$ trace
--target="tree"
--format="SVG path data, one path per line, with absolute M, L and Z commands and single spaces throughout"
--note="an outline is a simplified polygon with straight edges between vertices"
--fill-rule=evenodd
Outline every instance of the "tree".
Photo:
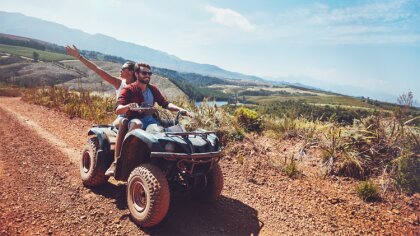
M 406 107 L 411 107 L 413 106 L 414 96 L 412 92 L 410 90 L 408 93 L 404 93 L 397 98 L 398 104 L 403 106 Z
M 36 63 L 39 59 L 39 52 L 38 54 L 35 50 L 33 53 L 33 59 Z

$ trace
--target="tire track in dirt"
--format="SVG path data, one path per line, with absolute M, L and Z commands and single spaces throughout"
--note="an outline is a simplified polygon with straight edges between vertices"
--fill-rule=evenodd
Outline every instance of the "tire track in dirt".
M 22 125 L 24 125 L 30 129 L 34 130 L 37 134 L 49 142 L 51 145 L 56 147 L 62 151 L 68 158 L 71 162 L 76 164 L 79 160 L 79 156 L 81 155 L 81 151 L 78 151 L 51 133 L 47 131 L 32 120 L 31 120 L 27 117 L 23 116 L 16 112 L 4 106 L 3 107 L 0 103 L 0 107 L 4 109 L 8 112 L 12 114 Z
M 118 228 L 124 220 L 129 224 L 127 215 L 120 216 L 115 220 L 116 215 L 109 214 L 110 209 L 115 209 L 115 205 L 112 200 L 104 199 L 81 186 L 73 181 L 78 172 L 73 163 L 63 154 L 59 148 L 50 145 L 48 141 L 38 136 L 36 132 L 23 125 L 13 116 L 0 107 L 0 138 L 4 141 L 0 143 L 0 153 L 4 171 L 0 183 L 1 192 L 0 197 L 0 222 L 0 233 L 8 235 L 26 234 L 83 234 L 90 235 L 95 234 L 102 235 L 120 232 Z M 115 186 L 113 190 L 117 194 L 122 194 L 121 187 Z M 135 226 L 134 230 L 139 231 Z

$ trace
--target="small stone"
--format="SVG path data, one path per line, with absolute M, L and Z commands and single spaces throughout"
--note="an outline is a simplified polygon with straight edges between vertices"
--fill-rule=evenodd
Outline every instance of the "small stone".
M 414 213 L 410 215 L 408 219 L 411 221 L 409 222 L 416 223 L 418 220 L 418 216 Z
M 119 224 L 120 220 L 119 218 L 115 218 L 112 222 L 112 223 L 117 224 Z
M 79 218 L 84 219 L 88 218 L 84 215 L 83 215 Z
M 399 214 L 401 212 L 399 210 L 395 209 L 394 209 L 391 211 L 395 214 Z

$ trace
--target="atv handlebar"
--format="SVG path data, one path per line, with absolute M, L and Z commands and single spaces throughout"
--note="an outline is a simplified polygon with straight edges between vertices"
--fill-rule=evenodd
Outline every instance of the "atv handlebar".
M 140 112 L 148 114 L 154 114 L 159 111 L 158 110 L 152 106 L 140 106 L 136 103 L 131 103 L 133 104 L 130 104 L 129 108 L 131 111 Z M 182 115 L 186 115 L 191 117 L 186 110 L 183 109 L 178 111 L 174 121 L 174 123 L 176 126 L 179 122 L 179 117 Z
M 148 108 L 150 107 L 143 107 L 131 108 L 130 106 L 130 110 L 133 111 L 141 112 L 146 111 L 155 111 L 158 110 L 152 107 Z

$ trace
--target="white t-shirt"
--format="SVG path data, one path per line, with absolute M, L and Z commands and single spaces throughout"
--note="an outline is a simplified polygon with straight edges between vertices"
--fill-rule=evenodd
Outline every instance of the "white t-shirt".
M 126 82 L 125 78 L 124 80 L 123 78 L 121 81 L 120 88 L 119 86 L 118 90 L 114 91 L 116 92 L 116 99 L 118 102 L 118 98 L 120 93 L 122 89 L 123 88 L 127 85 Z M 125 117 L 125 114 L 121 114 L 123 115 L 118 115 L 118 117 Z
M 123 88 L 127 85 L 126 82 L 126 81 L 127 80 L 123 79 L 122 78 L 120 86 L 116 91 L 116 99 L 118 100 L 119 95 L 122 89 Z

